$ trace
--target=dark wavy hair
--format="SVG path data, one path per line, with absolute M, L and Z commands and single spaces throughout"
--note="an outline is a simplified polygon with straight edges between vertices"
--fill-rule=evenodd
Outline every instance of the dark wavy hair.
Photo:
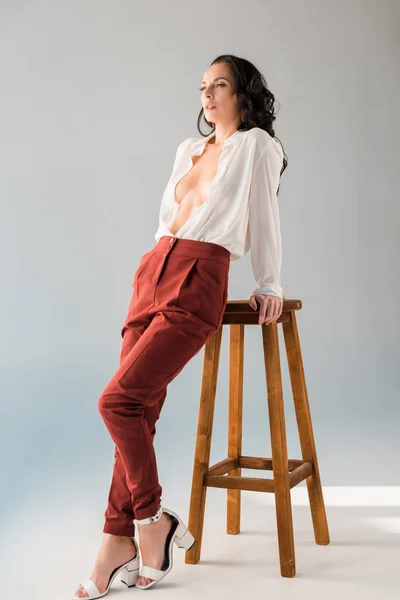
M 280 174 L 281 177 L 288 164 L 287 156 L 284 150 L 281 142 L 274 133 L 273 123 L 276 118 L 275 103 L 275 95 L 268 89 L 266 81 L 261 72 L 248 60 L 230 54 L 219 56 L 213 60 L 210 66 L 217 63 L 224 63 L 228 64 L 236 86 L 236 94 L 240 108 L 244 110 L 245 116 L 238 128 L 239 131 L 245 131 L 257 127 L 265 130 L 281 144 L 283 152 L 283 165 Z M 203 134 L 200 128 L 202 116 L 207 124 L 213 129 L 212 124 L 204 117 L 204 110 L 202 107 L 197 120 L 197 128 L 200 134 L 205 137 L 210 134 Z

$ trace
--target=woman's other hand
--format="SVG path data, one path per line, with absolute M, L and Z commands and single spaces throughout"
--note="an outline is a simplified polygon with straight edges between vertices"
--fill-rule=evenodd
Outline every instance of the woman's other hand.
M 283 300 L 281 297 L 267 294 L 254 294 L 250 296 L 249 305 L 255 310 L 257 310 L 257 305 L 256 300 L 260 304 L 259 316 L 259 325 L 263 324 L 268 325 L 277 320 L 281 315 L 283 307 Z

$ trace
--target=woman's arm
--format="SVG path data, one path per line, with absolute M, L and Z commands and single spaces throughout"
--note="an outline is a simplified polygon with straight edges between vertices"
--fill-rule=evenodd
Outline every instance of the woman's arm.
M 279 183 L 280 173 L 283 163 L 283 152 L 280 144 L 272 137 L 261 149 L 255 158 L 252 175 L 249 198 L 249 218 L 250 254 L 253 272 L 257 287 L 252 291 L 252 295 L 257 294 L 277 296 L 281 298 L 285 297 L 280 278 L 282 259 L 280 224 L 278 201 L 276 193 Z

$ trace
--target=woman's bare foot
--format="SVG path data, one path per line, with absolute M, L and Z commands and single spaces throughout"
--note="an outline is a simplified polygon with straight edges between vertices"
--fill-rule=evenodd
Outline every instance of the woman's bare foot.
M 103 532 L 102 544 L 98 553 L 93 571 L 90 578 L 95 584 L 101 593 L 104 593 L 107 587 L 110 576 L 113 570 L 117 567 L 132 559 L 136 556 L 136 550 L 131 539 L 125 536 L 118 536 Z M 89 594 L 81 584 L 74 594 L 82 598 L 88 597 Z
M 164 558 L 165 546 L 166 539 L 172 525 L 172 517 L 167 513 L 163 512 L 160 519 L 153 523 L 141 525 L 137 524 L 139 531 L 139 542 L 141 555 L 143 564 L 153 568 L 160 569 Z M 147 585 L 153 580 L 146 577 L 138 576 L 137 583 L 143 586 Z

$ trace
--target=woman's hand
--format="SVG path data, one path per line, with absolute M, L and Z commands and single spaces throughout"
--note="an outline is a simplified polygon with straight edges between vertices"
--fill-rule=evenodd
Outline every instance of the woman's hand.
M 257 310 L 257 305 L 256 300 L 260 304 L 259 319 L 259 325 L 263 324 L 268 325 L 273 322 L 277 320 L 280 316 L 282 312 L 283 306 L 283 299 L 277 296 L 265 294 L 254 294 L 250 296 L 249 305 L 255 310 Z

